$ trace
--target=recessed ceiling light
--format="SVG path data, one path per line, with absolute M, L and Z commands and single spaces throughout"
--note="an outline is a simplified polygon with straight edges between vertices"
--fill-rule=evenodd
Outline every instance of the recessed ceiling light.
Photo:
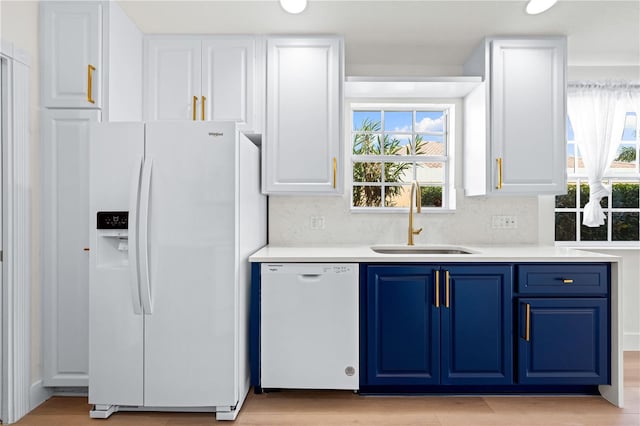
M 307 4 L 307 0 L 280 0 L 280 4 L 283 9 L 289 13 L 293 14 L 297 14 L 301 12 L 306 8 Z
M 553 6 L 558 0 L 530 0 L 526 7 L 526 12 L 529 14 L 539 14 L 547 10 Z

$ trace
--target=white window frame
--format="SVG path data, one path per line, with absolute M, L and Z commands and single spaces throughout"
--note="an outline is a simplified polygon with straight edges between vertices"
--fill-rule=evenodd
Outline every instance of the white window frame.
M 607 240 L 595 241 L 585 241 L 581 240 L 581 213 L 584 212 L 584 207 L 580 207 L 581 203 L 580 185 L 589 182 L 586 173 L 576 172 L 578 163 L 578 141 L 567 139 L 567 147 L 572 144 L 574 145 L 574 155 L 575 159 L 573 171 L 567 170 L 567 183 L 576 183 L 576 207 L 566 208 L 556 208 L 554 205 L 554 236 L 555 234 L 555 213 L 574 213 L 576 216 L 576 240 L 570 241 L 555 241 L 555 246 L 609 248 L 640 247 L 640 240 L 628 241 L 613 241 L 612 219 L 613 213 L 640 213 L 640 206 L 636 208 L 613 208 L 613 195 L 609 196 L 607 206 L 602 208 L 606 216 Z M 607 174 L 603 177 L 603 181 L 608 181 L 608 186 L 613 187 L 613 184 L 618 183 L 630 182 L 640 184 L 640 113 L 636 113 L 636 166 L 635 171 L 619 172 L 614 169 L 608 169 Z M 631 141 L 620 139 L 618 146 Z
M 353 187 L 361 182 L 353 182 L 353 165 L 357 162 L 400 162 L 423 163 L 434 162 L 443 163 L 444 172 L 442 203 L 442 207 L 422 207 L 422 212 L 427 214 L 436 213 L 450 213 L 455 211 L 456 205 L 456 193 L 454 181 L 455 173 L 455 127 L 456 121 L 455 110 L 456 105 L 452 103 L 433 102 L 435 103 L 401 101 L 395 102 L 351 101 L 345 109 L 347 116 L 345 120 L 346 126 L 346 153 L 349 163 L 347 180 L 349 195 L 350 212 L 359 213 L 408 213 L 408 207 L 359 207 L 353 206 Z M 408 155 L 401 156 L 397 155 L 353 155 L 353 115 L 354 111 L 413 111 L 415 120 L 415 111 L 445 111 L 445 124 L 443 130 L 443 137 L 447 152 L 442 156 Z M 412 136 L 417 133 L 422 134 L 428 134 L 428 132 L 393 132 L 393 134 L 404 134 Z M 381 123 L 381 133 L 389 133 L 384 130 L 384 123 Z M 384 182 L 372 185 L 384 187 Z M 408 186 L 407 182 L 402 186 Z

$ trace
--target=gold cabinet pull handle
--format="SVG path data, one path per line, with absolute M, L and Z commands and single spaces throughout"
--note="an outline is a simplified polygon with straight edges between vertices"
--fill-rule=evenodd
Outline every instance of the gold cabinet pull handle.
M 530 304 L 527 303 L 526 306 L 525 330 L 525 341 L 530 341 L 530 330 L 531 326 L 530 309 Z
M 566 284 L 571 284 L 575 281 L 572 279 L 562 279 L 563 283 Z
M 499 157 L 495 160 L 497 161 L 498 173 L 498 183 L 496 187 L 496 189 L 502 189 L 503 183 L 503 161 L 502 157 Z
M 204 121 L 205 121 L 205 106 L 206 98 L 205 96 L 201 96 L 202 103 L 201 114 L 201 120 Z
M 445 271 L 445 307 L 448 308 L 450 307 L 450 276 L 449 271 Z
M 334 190 L 336 188 L 337 172 L 337 161 L 336 157 L 333 157 L 333 186 Z
M 436 269 L 435 274 L 435 307 L 438 308 L 440 307 L 440 289 L 439 291 L 440 285 L 439 279 L 440 277 L 440 271 Z
M 195 121 L 196 121 L 196 112 L 197 98 L 198 100 L 197 96 L 193 96 L 192 114 L 192 120 Z
M 95 100 L 93 99 L 92 92 L 92 87 L 93 73 L 96 69 L 93 65 L 89 64 L 88 67 L 88 74 L 87 95 L 87 101 L 90 103 L 95 104 Z

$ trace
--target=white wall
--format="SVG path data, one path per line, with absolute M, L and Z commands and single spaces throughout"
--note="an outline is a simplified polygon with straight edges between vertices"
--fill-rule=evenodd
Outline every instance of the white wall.
M 39 266 L 40 258 L 40 169 L 39 118 L 40 88 L 38 79 L 39 73 L 38 30 L 38 1 L 11 1 L 1 0 L 0 5 L 0 38 L 29 53 L 31 61 L 30 76 L 30 115 L 29 119 L 30 141 L 30 158 L 32 191 L 31 206 L 32 210 L 31 249 L 32 266 L 31 271 L 31 325 L 32 329 L 31 340 L 31 383 L 35 382 L 42 377 L 41 346 L 41 307 L 40 270 Z

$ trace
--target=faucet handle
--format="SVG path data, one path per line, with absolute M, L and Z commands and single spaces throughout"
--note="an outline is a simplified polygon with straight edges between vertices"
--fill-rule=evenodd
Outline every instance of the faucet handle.
M 424 228 L 420 228 L 416 230 L 413 230 L 413 234 L 417 235 L 421 233 L 423 229 Z

